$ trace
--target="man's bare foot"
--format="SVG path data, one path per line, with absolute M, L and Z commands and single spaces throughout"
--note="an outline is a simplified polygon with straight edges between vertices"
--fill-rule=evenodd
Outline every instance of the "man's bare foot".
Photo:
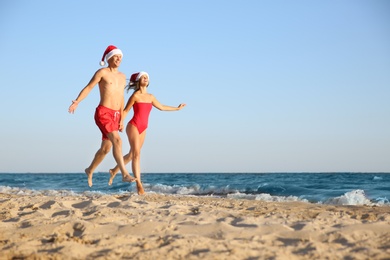
M 109 185 L 111 186 L 114 179 L 117 173 L 115 173 L 114 174 L 113 169 L 111 169 L 109 170 L 110 176 L 108 184 Z
M 138 179 L 131 177 L 133 176 L 128 175 L 127 176 L 123 176 L 122 178 L 122 182 L 133 182 L 137 180 Z
M 86 174 L 88 179 L 88 183 L 89 187 L 92 187 L 93 184 L 92 183 L 93 172 L 92 171 L 91 173 L 89 168 L 86 168 L 85 171 Z
M 141 182 L 137 181 L 137 189 L 138 195 L 144 195 L 145 193 L 145 191 L 144 190 Z

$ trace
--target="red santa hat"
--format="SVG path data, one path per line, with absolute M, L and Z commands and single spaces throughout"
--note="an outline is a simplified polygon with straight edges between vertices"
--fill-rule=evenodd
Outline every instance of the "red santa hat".
M 115 46 L 113 45 L 109 45 L 106 49 L 102 57 L 100 64 L 102 66 L 106 65 L 105 64 L 104 60 L 108 61 L 109 59 L 115 55 L 119 54 L 123 56 L 123 55 L 122 51 Z
M 130 80 L 130 86 L 135 85 L 136 82 L 140 80 L 139 79 L 142 77 L 140 76 L 146 75 L 149 79 L 149 76 L 147 72 L 141 71 L 142 72 L 138 72 L 131 75 Z

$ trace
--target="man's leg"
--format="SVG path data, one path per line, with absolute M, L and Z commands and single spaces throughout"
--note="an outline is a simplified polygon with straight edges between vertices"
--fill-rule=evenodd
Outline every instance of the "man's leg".
M 88 184 L 91 188 L 92 186 L 92 179 L 93 173 L 98 165 L 101 163 L 107 154 L 111 149 L 112 145 L 110 140 L 102 140 L 101 146 L 99 150 L 96 153 L 93 160 L 88 168 L 85 169 L 85 173 L 87 174 L 88 180 Z
M 108 185 L 112 185 L 112 183 L 116 175 L 119 171 L 120 170 L 118 164 L 114 167 L 115 168 L 109 169 L 110 176 L 109 180 Z M 128 154 L 127 154 L 123 157 L 124 163 L 126 166 L 132 159 L 132 153 L 131 148 Z
M 109 139 L 110 139 L 113 146 L 113 155 L 116 162 L 122 174 L 122 181 L 127 182 L 132 182 L 136 180 L 132 177 L 130 175 L 126 169 L 122 153 L 122 141 L 117 131 L 113 131 L 115 132 L 108 133 L 107 135 Z

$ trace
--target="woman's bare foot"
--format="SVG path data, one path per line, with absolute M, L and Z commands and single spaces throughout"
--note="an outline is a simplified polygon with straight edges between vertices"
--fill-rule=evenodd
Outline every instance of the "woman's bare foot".
M 115 178 L 115 177 L 117 173 L 114 173 L 112 168 L 111 170 L 110 168 L 109 172 L 110 176 L 108 184 L 109 185 L 111 186 L 114 178 Z
M 122 182 L 133 182 L 137 180 L 138 179 L 131 177 L 133 176 L 128 175 L 127 176 L 123 176 L 122 178 Z
M 86 168 L 85 171 L 86 174 L 88 179 L 88 183 L 89 187 L 92 187 L 93 184 L 92 183 L 93 172 L 90 172 L 90 168 Z
M 144 195 L 145 193 L 145 191 L 144 190 L 141 182 L 137 181 L 137 189 L 138 195 Z

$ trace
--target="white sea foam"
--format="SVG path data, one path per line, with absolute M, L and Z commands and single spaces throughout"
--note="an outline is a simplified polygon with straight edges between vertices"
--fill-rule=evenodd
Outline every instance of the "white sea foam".
M 386 198 L 388 197 L 380 197 L 375 199 L 377 205 L 390 205 L 390 203 L 389 199 Z
M 35 196 L 39 195 L 52 196 L 74 196 L 78 195 L 78 194 L 70 190 L 32 190 L 23 188 L 19 188 L 6 186 L 0 186 L 0 193 L 27 196 Z
M 326 203 L 327 204 L 340 205 L 375 205 L 375 203 L 371 202 L 366 196 L 364 190 L 355 190 L 348 192 L 341 196 L 329 199 Z
M 158 193 L 170 194 L 189 195 L 225 195 L 231 193 L 236 192 L 236 190 L 231 190 L 229 186 L 223 187 L 218 188 L 214 186 L 209 186 L 205 188 L 202 188 L 199 184 L 195 184 L 191 186 L 182 186 L 174 185 L 172 186 L 160 184 L 152 185 L 147 185 L 146 183 L 145 188 L 146 188 L 150 191 Z
M 261 194 L 251 195 L 253 194 L 245 194 L 237 192 L 237 193 L 227 195 L 228 198 L 238 199 L 242 199 L 257 200 L 271 202 L 288 202 L 297 201 L 308 202 L 308 200 L 299 198 L 300 197 L 292 196 L 274 196 L 265 193 Z
M 160 184 L 155 184 L 157 185 L 145 185 L 145 189 L 146 188 L 150 191 L 157 193 L 170 194 L 174 194 L 187 195 L 199 193 L 200 187 L 199 185 L 194 185 L 190 187 L 185 187 L 174 185 L 172 186 Z

